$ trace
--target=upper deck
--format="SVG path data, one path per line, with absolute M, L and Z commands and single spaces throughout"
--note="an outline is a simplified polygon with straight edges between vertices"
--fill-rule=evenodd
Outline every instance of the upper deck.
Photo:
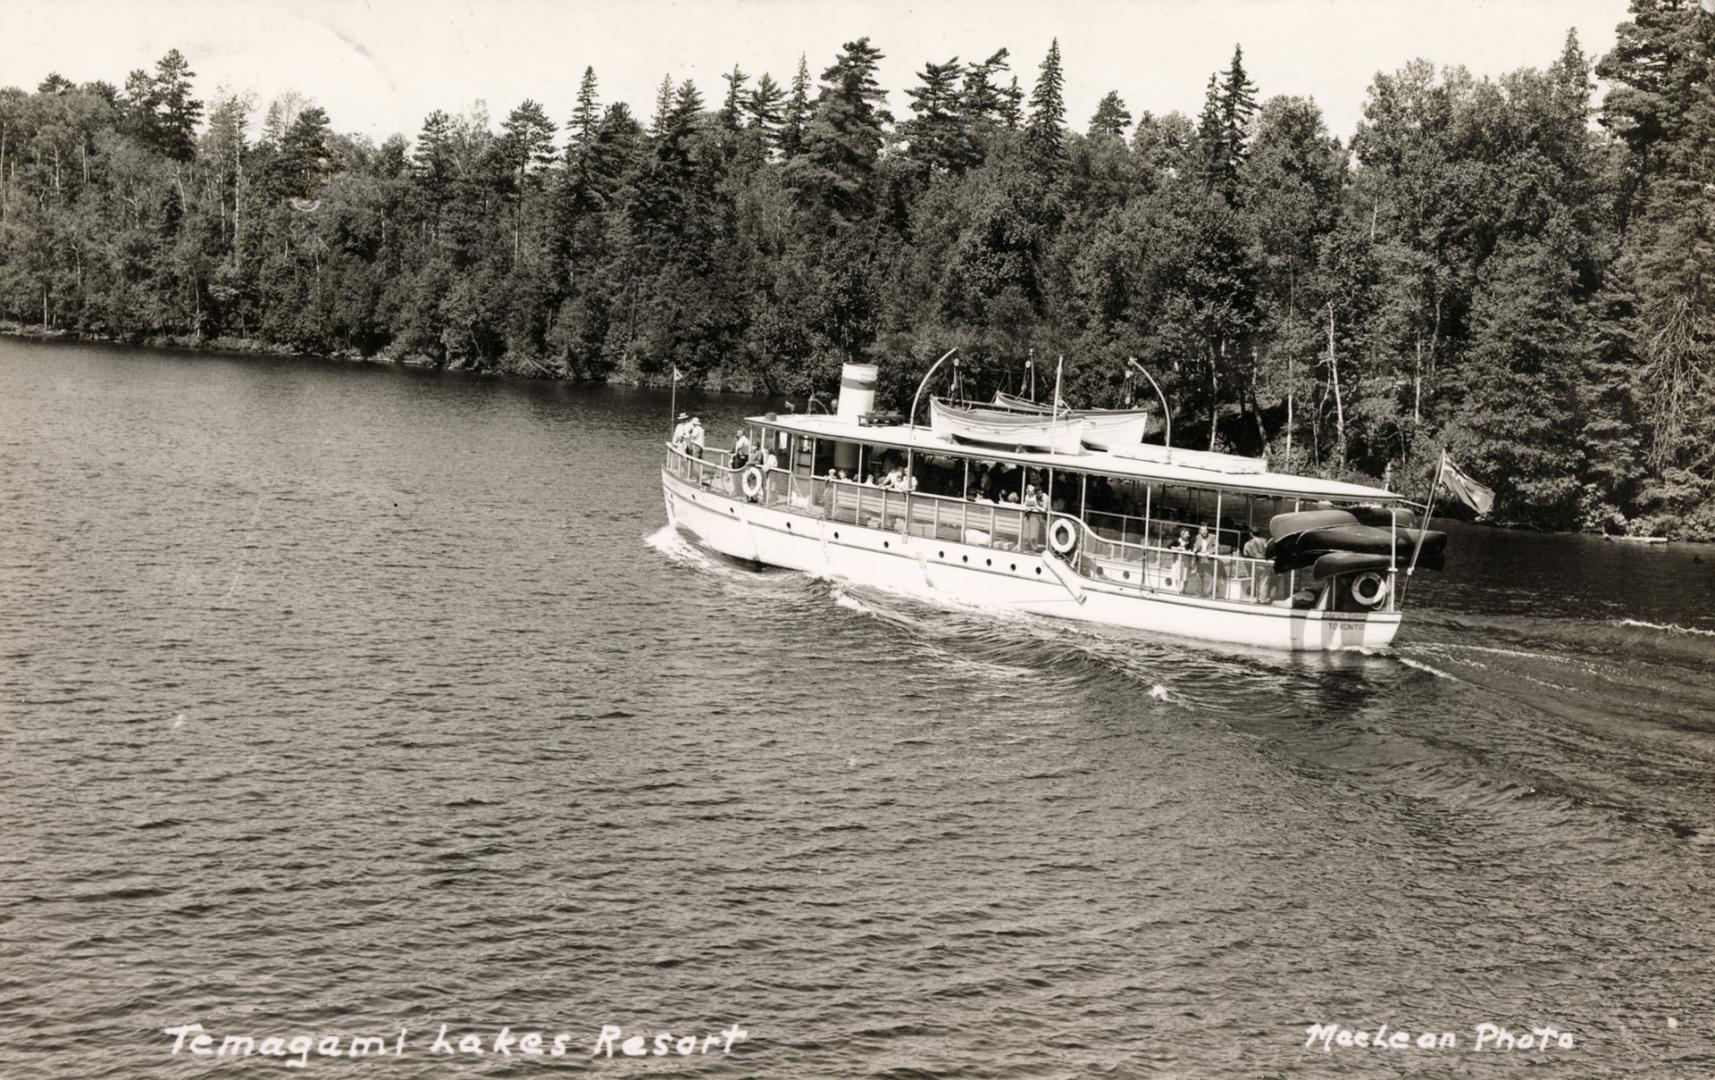
M 1039 468 L 1298 500 L 1376 503 L 1380 505 L 1412 505 L 1403 495 L 1380 488 L 1306 476 L 1257 471 L 1258 460 L 1147 444 L 1126 455 L 1094 450 L 1077 455 L 956 442 L 939 437 L 926 425 L 865 426 L 833 415 L 787 415 L 750 418 L 749 423 L 803 437 L 887 448 L 970 460 L 1008 462 L 1031 468 Z

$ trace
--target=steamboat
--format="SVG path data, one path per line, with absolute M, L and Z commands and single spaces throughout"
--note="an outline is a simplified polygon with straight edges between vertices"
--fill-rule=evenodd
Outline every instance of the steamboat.
M 876 366 L 850 363 L 833 413 L 757 416 L 746 421 L 746 437 L 733 452 L 670 442 L 661 474 L 669 522 L 702 544 L 729 557 L 944 602 L 1004 608 L 1231 645 L 1294 651 L 1380 648 L 1390 643 L 1401 625 L 1402 587 L 1416 567 L 1441 568 L 1446 535 L 1421 529 L 1416 505 L 1382 488 L 1267 471 L 1264 460 L 1143 443 L 1091 449 L 1073 437 L 1081 418 L 1053 408 L 1034 418 L 1045 428 L 1033 433 L 1007 417 L 985 417 L 931 399 L 931 412 L 960 422 L 919 426 L 912 419 L 874 413 Z

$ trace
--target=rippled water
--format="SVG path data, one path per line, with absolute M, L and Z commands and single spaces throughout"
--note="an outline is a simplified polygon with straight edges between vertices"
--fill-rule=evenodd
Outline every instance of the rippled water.
M 656 447 L 668 424 L 666 395 L 332 364 L 0 342 L 0 1077 L 218 1076 L 277 1064 L 177 1055 L 162 1029 L 198 1021 L 214 1036 L 407 1035 L 403 1053 L 384 1062 L 309 1056 L 305 1075 L 417 1077 L 558 1071 L 746 1077 L 1402 1076 L 1407 1075 L 1706 1076 L 1715 1070 L 1715 770 L 1715 551 L 1454 528 L 1447 575 L 1424 582 L 1395 648 L 1379 656 L 1236 654 L 1165 639 L 919 603 L 722 560 L 664 528 Z M 744 1029 L 729 1054 L 591 1059 L 598 1032 L 702 1034 Z M 1305 1048 L 1306 1026 L 1456 1033 L 1455 1050 Z M 1473 1027 L 1571 1031 L 1573 1050 L 1474 1051 Z M 565 1058 L 521 1062 L 491 1050 L 500 1028 L 570 1035 Z M 440 1028 L 483 1036 L 485 1053 L 449 1063 L 430 1048 Z M 717 443 L 756 402 L 699 399 Z

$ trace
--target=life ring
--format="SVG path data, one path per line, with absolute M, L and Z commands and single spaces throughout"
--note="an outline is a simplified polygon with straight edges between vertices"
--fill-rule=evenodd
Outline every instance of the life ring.
M 1070 554 L 1076 547 L 1078 540 L 1078 531 L 1069 519 L 1062 517 L 1055 519 L 1049 530 L 1049 541 L 1053 551 L 1062 556 Z
M 1352 598 L 1357 604 L 1372 609 L 1380 606 L 1387 598 L 1390 588 L 1387 579 L 1379 573 L 1372 571 L 1357 575 L 1352 581 L 1350 591 Z
M 745 470 L 742 476 L 742 488 L 745 495 L 753 500 L 760 496 L 764 486 L 764 480 L 760 468 L 752 466 Z

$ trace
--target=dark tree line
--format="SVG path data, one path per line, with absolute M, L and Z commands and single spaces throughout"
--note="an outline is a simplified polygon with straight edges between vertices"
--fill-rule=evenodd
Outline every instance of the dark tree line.
M 1068 400 L 1106 406 L 1134 395 L 1125 360 L 1135 356 L 1165 384 L 1176 408 L 1175 442 L 1267 454 L 1282 469 L 1393 478 L 1396 488 L 1420 490 L 1441 447 L 1500 492 L 1496 518 L 1533 525 L 1715 536 L 1715 27 L 1694 0 L 1634 0 L 1614 50 L 1593 67 L 1613 89 L 1595 104 L 1591 63 L 1570 34 L 1554 62 L 1489 80 L 1419 61 L 1375 79 L 1350 145 L 1331 136 L 1314 101 L 1258 95 L 1238 52 L 1210 79 L 1200 115 L 1137 113 L 1110 91 L 1080 132 L 1066 122 L 1061 54 L 1054 45 L 1023 89 L 1009 53 L 926 62 L 895 118 L 875 77 L 881 53 L 867 38 L 848 43 L 817 80 L 804 60 L 786 81 L 733 68 L 714 95 L 666 77 L 646 117 L 602 100 L 596 72 L 586 69 L 564 123 L 527 99 L 496 125 L 481 111 L 430 114 L 414 140 L 344 137 L 313 101 L 287 94 L 260 114 L 244 96 L 197 101 L 189 62 L 175 51 L 116 87 L 49 76 L 34 93 L 0 89 L 0 317 L 78 335 L 341 353 L 567 378 L 662 382 L 673 367 L 699 383 L 798 396 L 834 390 L 843 360 L 882 360 L 885 395 L 904 405 L 930 358 L 958 345 L 968 392 L 1016 387 L 1031 357 L 1041 378 L 1064 355 Z

